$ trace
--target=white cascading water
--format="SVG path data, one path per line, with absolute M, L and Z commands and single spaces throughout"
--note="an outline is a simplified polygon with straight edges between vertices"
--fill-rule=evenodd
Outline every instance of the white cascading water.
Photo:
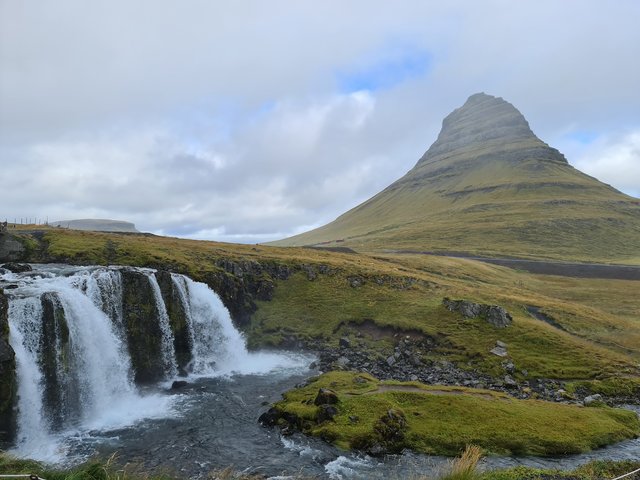
M 147 275 L 154 295 L 158 317 L 158 322 L 162 335 L 161 341 L 164 371 L 166 376 L 170 378 L 176 376 L 178 371 L 174 343 L 174 336 L 170 324 L 169 318 L 159 285 L 153 272 L 148 272 Z
M 18 431 L 14 455 L 57 463 L 65 458 L 65 438 L 93 430 L 100 431 L 125 427 L 146 418 L 157 418 L 173 414 L 176 397 L 156 393 L 142 395 L 134 384 L 123 312 L 122 275 L 118 268 L 41 266 L 39 271 L 26 274 L 7 274 L 0 276 L 0 280 L 17 284 L 18 288 L 5 291 L 9 298 L 10 343 L 15 351 L 18 387 Z M 195 377 L 258 374 L 303 367 L 308 359 L 273 353 L 248 353 L 243 336 L 234 328 L 229 313 L 216 293 L 206 285 L 177 274 L 172 274 L 173 286 L 181 301 L 188 326 L 192 361 L 188 369 Z M 173 334 L 159 285 L 152 269 L 137 269 L 147 277 L 154 295 L 159 326 L 162 333 L 163 363 L 168 379 L 176 375 L 177 367 Z M 54 428 L 50 408 L 45 402 L 45 378 L 39 360 L 46 347 L 55 349 L 58 396 L 62 413 L 57 418 L 62 424 Z M 44 346 L 42 295 L 64 311 L 64 319 L 68 328 L 68 340 L 64 346 L 57 333 L 55 346 Z M 63 369 L 59 359 L 66 361 Z
M 140 396 L 132 380 L 131 363 L 124 341 L 123 333 L 102 310 L 103 302 L 95 303 L 96 273 L 83 269 L 70 276 L 56 276 L 30 277 L 23 280 L 22 285 L 11 294 L 9 305 L 10 342 L 16 353 L 18 388 L 18 433 L 14 454 L 47 461 L 59 461 L 64 455 L 64 450 L 58 441 L 59 435 L 52 434 L 43 398 L 44 378 L 38 359 L 42 345 L 42 318 L 41 295 L 53 292 L 64 311 L 69 333 L 69 369 L 73 374 L 74 385 L 69 386 L 80 399 L 79 425 L 65 425 L 66 429 L 79 427 L 85 430 L 123 427 L 141 418 L 155 417 L 166 414 L 170 407 L 171 399 L 158 395 Z
M 174 285 L 180 296 L 183 304 L 192 342 L 192 357 L 191 374 L 198 376 L 242 374 L 260 374 L 291 367 L 294 363 L 292 357 L 281 353 L 255 352 L 247 352 L 245 339 L 234 326 L 229 313 L 217 294 L 206 285 L 179 274 L 172 274 Z
M 18 381 L 18 396 L 20 400 L 19 410 L 20 418 L 16 444 L 19 450 L 23 446 L 23 452 L 27 456 L 31 453 L 39 452 L 40 458 L 46 459 L 51 457 L 56 453 L 49 436 L 49 426 L 44 414 L 42 392 L 41 388 L 43 377 L 36 360 L 39 354 L 42 329 L 41 317 L 42 311 L 40 299 L 32 297 L 17 299 L 9 304 L 10 331 L 10 342 L 16 354 L 16 366 Z

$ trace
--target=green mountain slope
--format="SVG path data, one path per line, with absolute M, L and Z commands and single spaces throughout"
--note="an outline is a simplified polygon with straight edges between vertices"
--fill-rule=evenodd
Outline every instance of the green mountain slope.
M 503 99 L 480 93 L 470 97 L 464 105 L 446 117 L 438 138 L 411 171 L 381 192 L 323 227 L 273 243 L 282 246 L 308 245 L 345 246 L 365 251 L 385 250 L 454 251 L 483 255 L 550 258 L 639 264 L 640 260 L 640 200 L 628 196 L 570 166 L 562 154 L 536 137 L 520 112 Z

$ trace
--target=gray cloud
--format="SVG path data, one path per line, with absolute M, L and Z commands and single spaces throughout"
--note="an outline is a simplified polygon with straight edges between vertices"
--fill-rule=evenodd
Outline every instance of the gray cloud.
M 442 118 L 477 90 L 505 97 L 522 111 L 540 138 L 562 150 L 574 165 L 635 196 L 640 182 L 637 135 L 639 131 L 640 33 L 634 23 L 640 15 L 640 5 L 631 0 L 605 5 L 598 1 L 534 2 L 452 2 L 435 6 L 429 2 L 303 2 L 114 1 L 0 2 L 0 164 L 6 184 L 0 192 L 1 216 L 65 218 L 108 217 L 134 221 L 141 229 L 182 236 L 256 242 L 288 235 L 328 221 L 372 195 L 406 172 L 436 137 Z M 362 76 L 400 62 L 406 53 L 424 52 L 428 67 L 386 82 L 374 91 L 350 92 L 344 72 Z M 589 141 L 575 140 L 585 134 Z

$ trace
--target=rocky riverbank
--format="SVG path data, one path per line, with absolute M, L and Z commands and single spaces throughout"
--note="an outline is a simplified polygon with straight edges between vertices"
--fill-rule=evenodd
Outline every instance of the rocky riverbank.
M 426 339 L 416 339 L 409 335 L 396 334 L 397 341 L 392 354 L 382 358 L 378 352 L 355 345 L 353 341 L 345 337 L 340 339 L 336 347 L 321 346 L 318 342 L 312 342 L 306 346 L 315 351 L 319 360 L 312 366 L 323 372 L 344 370 L 367 373 L 380 380 L 417 381 L 429 385 L 442 385 L 486 389 L 507 394 L 517 399 L 537 399 L 570 404 L 590 404 L 601 402 L 611 405 L 634 404 L 640 403 L 640 398 L 634 395 L 614 395 L 609 397 L 598 394 L 593 394 L 585 388 L 572 389 L 566 381 L 537 378 L 527 378 L 528 372 L 517 368 L 513 361 L 506 359 L 501 363 L 505 374 L 496 378 L 473 369 L 464 369 L 447 360 L 438 360 L 426 359 L 423 355 L 434 347 L 433 341 Z M 500 341 L 496 348 L 506 351 L 507 346 Z

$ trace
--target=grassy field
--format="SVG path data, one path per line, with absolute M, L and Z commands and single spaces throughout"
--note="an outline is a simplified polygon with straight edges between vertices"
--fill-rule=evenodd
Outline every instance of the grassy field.
M 358 334 L 358 325 L 366 321 L 381 327 L 416 331 L 439 339 L 437 348 L 428 355 L 453 361 L 464 367 L 499 374 L 502 360 L 488 352 L 498 340 L 506 342 L 511 358 L 519 370 L 527 370 L 529 377 L 583 380 L 622 378 L 635 382 L 640 375 L 640 300 L 637 296 L 638 281 L 582 279 L 536 275 L 466 259 L 419 255 L 350 254 L 303 248 L 282 248 L 185 240 L 145 235 L 80 232 L 53 228 L 43 230 L 34 237 L 25 230 L 25 242 L 30 245 L 31 259 L 86 264 L 122 264 L 157 267 L 187 274 L 198 280 L 206 279 L 208 273 L 222 270 L 217 263 L 220 259 L 287 265 L 294 273 L 286 280 L 272 279 L 275 287 L 272 301 L 256 301 L 258 308 L 245 330 L 250 346 L 278 346 L 288 337 L 315 339 L 335 346 L 340 336 Z M 443 297 L 468 299 L 484 303 L 501 305 L 513 315 L 514 323 L 506 329 L 497 329 L 482 320 L 467 320 L 441 306 Z M 392 347 L 393 340 L 364 336 L 357 341 L 384 354 Z M 554 325 L 534 318 L 525 309 L 533 305 L 554 319 Z M 312 280 L 304 268 L 311 267 L 316 274 Z
M 462 452 L 467 444 L 475 444 L 491 454 L 512 455 L 558 455 L 583 452 L 611 443 L 636 436 L 640 433 L 640 421 L 633 412 L 608 408 L 588 408 L 534 400 L 516 400 L 502 393 L 458 387 L 428 386 L 415 382 L 381 382 L 367 375 L 348 372 L 329 372 L 312 381 L 307 386 L 286 392 L 282 401 L 275 404 L 277 409 L 297 415 L 304 431 L 330 441 L 344 449 L 363 449 L 382 443 L 386 450 L 399 452 L 406 448 L 422 453 L 454 456 Z M 330 389 L 338 394 L 339 402 L 335 405 L 338 412 L 332 420 L 322 421 L 318 417 L 319 407 L 313 404 L 320 388 Z M 400 420 L 390 421 L 388 412 L 393 412 Z

